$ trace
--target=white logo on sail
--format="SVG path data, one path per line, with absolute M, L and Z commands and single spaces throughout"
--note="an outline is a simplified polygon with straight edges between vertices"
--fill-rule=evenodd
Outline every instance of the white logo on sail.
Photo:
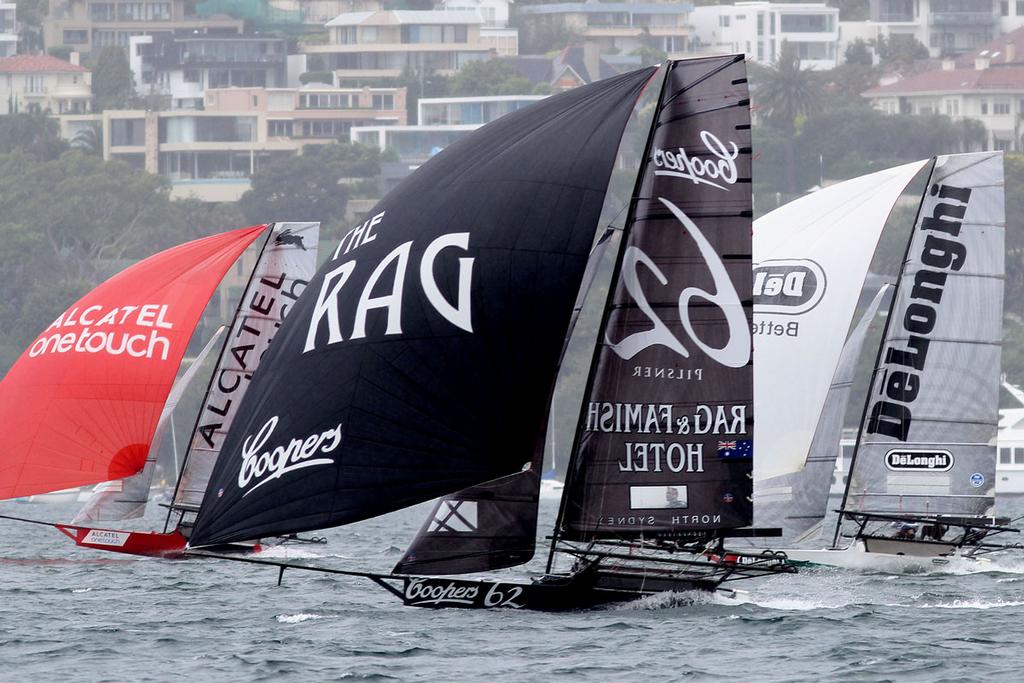
M 716 291 L 712 293 L 696 287 L 688 287 L 682 290 L 678 303 L 681 324 L 692 342 L 714 360 L 728 367 L 742 367 L 749 361 L 751 350 L 751 333 L 740 299 L 720 257 L 693 221 L 671 202 L 663 198 L 658 198 L 680 222 L 683 228 L 694 240 L 710 271 Z M 638 247 L 631 246 L 625 251 L 621 273 L 626 290 L 653 325 L 651 329 L 635 333 L 615 343 L 606 337 L 606 341 L 617 355 L 626 360 L 631 359 L 646 348 L 659 345 L 667 347 L 684 357 L 689 357 L 689 351 L 658 317 L 642 289 L 638 273 L 639 266 L 647 268 L 661 285 L 668 285 L 667 278 L 651 258 Z M 694 298 L 702 299 L 717 306 L 723 312 L 729 331 L 729 339 L 722 348 L 715 348 L 706 344 L 699 338 L 689 317 L 689 303 Z
M 718 189 L 727 190 L 725 186 L 716 181 L 729 185 L 735 184 L 737 177 L 736 159 L 739 153 L 738 145 L 734 142 L 724 143 L 712 133 L 708 131 L 702 131 L 700 137 L 707 151 L 713 158 L 703 159 L 689 156 L 685 149 L 680 147 L 677 152 L 657 148 L 654 153 L 655 175 L 683 178 L 691 181 L 695 184 L 706 184 Z
M 244 497 L 264 484 L 296 470 L 314 466 L 333 464 L 334 460 L 330 458 L 322 458 L 310 459 L 314 454 L 331 452 L 340 444 L 342 428 L 341 422 L 335 427 L 317 434 L 313 434 L 303 439 L 292 439 L 287 446 L 278 446 L 271 450 L 262 450 L 272 434 L 278 422 L 278 417 L 273 415 L 255 436 L 247 436 L 242 447 L 242 462 L 238 479 L 239 488 L 246 488 L 252 480 L 259 481 L 242 496 Z
M 430 533 L 473 532 L 478 528 L 478 515 L 477 502 L 473 501 L 445 500 L 438 508 L 437 512 L 431 524 Z

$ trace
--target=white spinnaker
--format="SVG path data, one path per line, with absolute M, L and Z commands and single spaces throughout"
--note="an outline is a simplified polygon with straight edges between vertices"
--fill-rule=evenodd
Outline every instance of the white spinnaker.
M 846 342 L 830 385 L 804 467 L 800 471 L 757 482 L 754 492 L 755 512 L 755 527 L 779 527 L 783 530 L 782 543 L 786 545 L 816 538 L 826 514 L 830 487 L 840 449 L 840 443 L 850 391 L 855 380 L 855 372 L 865 339 L 884 299 L 892 287 L 887 284 L 882 286 L 861 316 Z
M 226 328 L 221 325 L 191 364 L 173 386 L 159 418 L 144 467 L 140 472 L 128 478 L 97 484 L 90 497 L 72 520 L 71 524 L 105 521 L 120 521 L 142 517 L 146 508 L 156 467 L 159 446 L 170 423 L 171 416 L 181 398 L 215 346 Z
M 901 193 L 928 161 L 920 161 L 848 180 L 791 202 L 757 220 L 754 225 L 755 296 L 754 319 L 755 395 L 756 413 L 754 475 L 755 483 L 803 469 L 820 416 L 882 228 Z
M 242 296 L 240 308 L 231 326 L 226 346 L 211 380 L 211 384 L 186 456 L 173 505 L 188 510 L 198 509 L 225 436 L 235 416 L 237 409 L 263 354 L 271 342 L 280 324 L 315 272 L 320 223 L 276 223 L 269 241 L 257 264 L 249 285 Z

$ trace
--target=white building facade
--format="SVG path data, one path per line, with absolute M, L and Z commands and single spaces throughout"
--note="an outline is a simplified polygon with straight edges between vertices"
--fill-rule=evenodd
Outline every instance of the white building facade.
M 841 59 L 838 49 L 839 37 L 839 9 L 820 3 L 799 3 L 739 2 L 733 5 L 702 6 L 694 8 L 692 16 L 695 37 L 701 52 L 714 53 L 744 53 L 761 64 L 776 63 L 785 42 L 795 50 L 803 68 L 825 70 L 834 68 Z
M 16 4 L 10 3 L 0 2 L 0 58 L 12 56 L 17 53 L 17 45 L 18 39 L 17 32 L 16 9 Z

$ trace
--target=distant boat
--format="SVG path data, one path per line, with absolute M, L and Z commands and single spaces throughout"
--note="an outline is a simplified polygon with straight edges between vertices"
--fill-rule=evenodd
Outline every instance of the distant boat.
M 780 555 L 727 549 L 728 538 L 751 535 L 751 465 L 753 457 L 753 368 L 751 362 L 751 253 L 750 114 L 742 55 L 680 61 L 615 77 L 545 99 L 485 126 L 432 158 L 372 210 L 374 241 L 350 233 L 323 266 L 279 332 L 227 436 L 192 533 L 190 550 L 347 524 L 441 497 L 392 574 L 302 567 L 368 578 L 415 607 L 571 609 L 679 590 L 714 591 L 726 581 L 794 571 Z M 545 574 L 532 583 L 451 576 L 522 565 L 534 556 L 545 437 L 560 359 L 588 294 L 603 313 L 598 336 L 586 345 L 593 356 Z M 615 267 L 596 276 L 605 254 Z M 284 569 L 297 565 L 249 559 Z
M 0 414 L 17 421 L 21 428 L 7 431 L 0 438 L 8 456 L 0 465 L 0 499 L 22 495 L 39 495 L 67 483 L 103 482 L 71 524 L 49 523 L 81 546 L 124 553 L 161 556 L 182 555 L 195 508 L 190 501 L 203 489 L 225 433 L 253 373 L 285 315 L 315 270 L 318 223 L 279 223 L 248 228 L 191 242 L 151 256 L 98 286 L 73 305 L 33 342 L 0 385 Z M 155 462 L 155 447 L 182 392 L 216 342 L 214 337 L 178 383 L 174 380 L 186 346 L 212 293 L 244 250 L 262 236 L 264 242 L 217 361 L 192 438 L 164 532 L 125 531 L 94 526 L 95 522 L 125 520 L 142 516 L 151 493 Z
M 938 156 L 933 162 L 890 308 L 858 434 L 832 548 L 825 550 L 785 549 L 791 559 L 849 567 L 887 570 L 928 569 L 960 558 L 975 559 L 1007 547 L 990 541 L 998 534 L 1017 531 L 991 515 L 995 496 L 996 437 L 1001 339 L 1004 236 L 1002 155 L 997 152 Z M 826 446 L 839 443 L 840 419 L 828 435 Z

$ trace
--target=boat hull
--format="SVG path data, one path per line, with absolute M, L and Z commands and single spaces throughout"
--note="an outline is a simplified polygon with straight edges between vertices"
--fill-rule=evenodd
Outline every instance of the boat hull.
M 166 558 L 182 558 L 188 540 L 177 531 L 166 533 L 130 531 L 94 528 L 63 524 L 53 524 L 56 528 L 74 541 L 77 546 L 101 550 L 135 555 Z
M 714 592 L 719 584 L 719 580 L 664 575 L 660 576 L 633 572 L 599 570 L 581 572 L 571 575 L 548 575 L 528 584 L 480 580 L 452 579 L 440 577 L 402 577 L 401 597 L 406 606 L 437 608 L 500 609 L 522 609 L 544 611 L 564 611 L 590 608 L 612 603 L 630 601 L 661 593 L 698 591 Z
M 799 549 L 788 549 L 784 550 L 790 562 L 799 565 L 831 566 L 844 569 L 890 573 L 924 573 L 950 570 L 959 566 L 975 569 L 981 564 L 990 562 L 983 558 L 975 558 L 962 555 L 956 548 L 945 544 L 919 543 L 891 540 L 887 543 L 874 543 L 868 551 L 863 540 L 859 539 L 847 547 L 811 550 Z M 867 539 L 876 541 L 881 539 Z

